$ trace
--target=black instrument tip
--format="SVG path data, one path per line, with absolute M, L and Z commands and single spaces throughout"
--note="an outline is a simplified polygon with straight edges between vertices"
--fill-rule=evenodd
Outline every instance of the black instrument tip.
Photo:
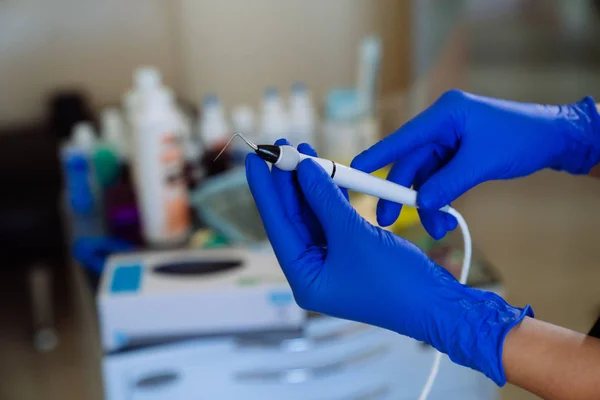
M 278 161 L 281 151 L 279 146 L 273 145 L 258 145 L 256 151 L 255 149 L 256 154 L 260 156 L 264 160 L 270 163 L 274 164 Z

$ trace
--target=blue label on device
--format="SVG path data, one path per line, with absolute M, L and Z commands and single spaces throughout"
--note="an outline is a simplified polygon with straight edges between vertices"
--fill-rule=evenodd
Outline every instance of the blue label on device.
M 293 297 L 291 293 L 289 292 L 271 292 L 269 295 L 269 299 L 272 304 L 276 306 L 286 306 L 292 303 L 293 301 Z
M 141 265 L 124 265 L 116 268 L 114 272 L 110 290 L 113 293 L 131 293 L 139 290 L 141 283 L 141 279 L 142 269 Z
M 115 347 L 120 348 L 120 347 L 124 347 L 129 341 L 127 334 L 118 331 L 114 333 L 114 339 Z

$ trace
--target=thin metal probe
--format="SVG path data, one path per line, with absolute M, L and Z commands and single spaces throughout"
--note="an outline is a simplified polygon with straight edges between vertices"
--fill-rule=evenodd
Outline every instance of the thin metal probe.
M 238 132 L 238 133 L 233 134 L 233 135 L 218 154 L 214 159 L 213 162 L 217 160 L 223 153 L 225 150 L 230 144 L 235 137 L 239 137 L 250 147 L 255 151 L 259 150 L 258 149 L 258 146 L 245 137 L 243 134 Z

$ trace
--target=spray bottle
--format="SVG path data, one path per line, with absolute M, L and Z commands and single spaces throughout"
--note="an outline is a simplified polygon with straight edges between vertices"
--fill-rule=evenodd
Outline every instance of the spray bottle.
M 183 172 L 184 156 L 177 131 L 180 124 L 169 92 L 153 84 L 144 86 L 140 93 L 134 119 L 134 139 L 136 154 L 134 161 L 137 193 L 142 219 L 143 236 L 148 243 L 158 246 L 167 246 L 181 243 L 188 237 L 191 224 L 189 210 L 187 188 Z

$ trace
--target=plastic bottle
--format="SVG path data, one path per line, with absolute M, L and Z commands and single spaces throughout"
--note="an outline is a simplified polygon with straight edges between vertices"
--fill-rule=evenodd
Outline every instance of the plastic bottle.
M 118 180 L 120 175 L 122 166 L 126 164 L 126 158 L 129 146 L 126 140 L 123 121 L 119 111 L 115 109 L 105 109 L 101 115 L 101 139 L 94 150 L 93 161 L 99 185 L 103 188 L 106 188 Z
M 70 236 L 74 239 L 85 237 L 96 237 L 104 234 L 104 229 L 101 200 L 92 161 L 92 157 L 96 144 L 96 138 L 91 124 L 83 122 L 75 125 L 70 140 L 61 146 L 60 155 L 65 183 L 65 192 L 66 212 L 70 222 L 71 231 Z
M 88 122 L 80 122 L 74 126 L 71 141 L 71 149 L 85 158 L 87 164 L 86 169 L 88 174 L 87 179 L 93 198 L 94 208 L 96 204 L 101 204 L 100 191 L 97 172 L 93 163 L 94 155 L 98 145 L 98 140 L 93 126 Z
M 309 143 L 318 150 L 316 133 L 317 125 L 316 113 L 309 93 L 305 85 L 301 82 L 296 82 L 292 87 L 290 101 L 290 127 L 289 140 L 291 144 L 296 146 L 301 143 Z
M 141 226 L 138 203 L 130 172 L 129 165 L 122 165 L 118 179 L 105 189 L 104 196 L 104 204 L 107 229 L 111 236 L 126 240 L 131 243 L 138 245 L 143 243 L 141 232 Z
M 280 138 L 287 137 L 289 134 L 289 129 L 288 116 L 282 101 L 277 90 L 271 87 L 266 89 L 263 99 L 261 120 L 259 136 L 259 142 L 271 144 Z
M 232 112 L 232 119 L 234 132 L 239 132 L 252 141 L 257 141 L 255 122 L 255 116 L 252 108 L 246 105 L 240 105 L 242 106 L 235 107 Z M 241 141 L 233 141 L 231 144 L 234 163 L 240 165 L 244 163 L 245 157 L 251 150 L 246 144 Z
M 357 154 L 364 150 L 363 141 L 360 130 L 360 113 L 358 105 L 356 89 L 348 88 L 346 89 L 335 89 L 329 92 L 326 99 L 325 122 L 323 128 L 323 133 L 321 153 L 323 157 L 348 165 Z
M 160 72 L 157 68 L 149 66 L 146 66 L 138 68 L 134 71 L 134 78 L 135 92 L 138 97 L 143 95 L 145 91 L 149 91 L 148 92 L 161 87 L 162 79 Z
M 133 121 L 135 113 L 135 109 L 137 97 L 135 89 L 131 89 L 124 93 L 122 97 L 122 101 L 123 117 L 126 131 L 131 142 L 132 141 L 131 136 L 133 132 Z
M 89 157 L 93 153 L 94 149 L 97 144 L 97 138 L 93 126 L 88 122 L 80 122 L 74 126 L 71 142 L 73 145 L 84 153 Z
M 191 224 L 189 210 L 187 188 L 183 174 L 184 156 L 177 132 L 179 122 L 172 103 L 172 99 L 163 88 L 150 87 L 140 91 L 139 103 L 134 119 L 134 134 L 136 154 L 134 158 L 137 194 L 142 219 L 143 237 L 149 244 L 157 246 L 167 246 L 181 243 L 188 237 Z
M 220 152 L 228 140 L 231 132 L 226 120 L 224 111 L 216 95 L 212 94 L 205 96 L 200 123 L 200 138 L 204 151 L 201 163 L 207 177 L 213 176 L 221 173 L 231 168 L 233 164 L 231 153 L 231 149 L 227 149 L 216 161 L 214 159 Z
M 102 141 L 113 149 L 121 162 L 126 163 L 129 156 L 130 144 L 127 139 L 125 123 L 120 111 L 115 108 L 107 108 L 101 112 L 101 137 Z
M 160 73 L 155 67 L 138 67 L 133 73 L 133 88 L 126 92 L 123 97 L 123 103 L 126 128 L 129 134 L 129 142 L 135 145 L 130 146 L 130 158 L 134 181 L 134 183 L 137 187 L 139 175 L 137 169 L 139 164 L 138 155 L 138 146 L 134 144 L 138 143 L 136 123 L 137 123 L 137 117 L 140 111 L 142 99 L 153 92 L 161 90 L 162 86 Z
M 177 103 L 176 97 L 172 89 L 162 86 L 166 93 L 169 98 L 169 101 L 172 105 L 173 112 L 175 113 L 177 120 L 178 127 L 177 129 L 177 133 L 183 143 L 193 143 L 192 123 L 190 118 Z
M 364 38 L 361 42 L 359 49 L 359 58 L 357 84 L 358 104 L 360 112 L 363 116 L 373 116 L 376 109 L 377 87 L 379 73 L 381 61 L 381 41 L 378 36 L 372 35 Z
M 357 98 L 359 111 L 361 118 L 359 122 L 359 132 L 361 139 L 361 148 L 365 149 L 374 144 L 379 138 L 379 128 L 376 113 L 376 109 L 378 86 L 378 80 L 382 54 L 380 37 L 372 35 L 364 38 L 361 42 L 359 50 L 359 59 L 357 85 Z
M 132 180 L 130 174 L 130 167 L 128 162 L 130 145 L 124 121 L 119 110 L 112 108 L 107 108 L 101 114 L 101 140 L 95 151 L 94 162 L 99 182 L 104 189 L 103 198 L 105 222 L 108 233 L 112 236 L 120 238 L 134 244 L 142 244 L 139 212 Z
M 146 93 L 162 88 L 162 80 L 160 72 L 155 67 L 138 67 L 133 74 L 133 80 L 134 86 L 123 95 L 123 105 L 125 113 L 125 120 L 131 131 L 133 128 L 133 121 L 140 104 L 140 99 Z
M 97 205 L 96 191 L 97 191 L 92 163 L 91 156 L 96 140 L 91 125 L 86 122 L 81 122 L 74 126 L 70 140 L 65 143 L 61 146 L 61 158 L 63 166 L 69 206 L 71 210 L 78 214 L 88 214 L 93 212 Z

